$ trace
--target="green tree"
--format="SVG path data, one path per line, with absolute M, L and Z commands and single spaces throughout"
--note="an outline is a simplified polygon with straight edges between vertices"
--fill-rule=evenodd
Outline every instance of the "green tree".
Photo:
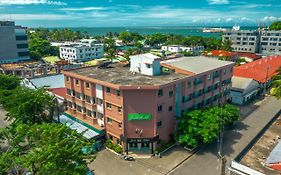
M 55 106 L 54 101 L 54 97 L 48 94 L 46 90 L 44 89 L 37 89 L 35 90 L 23 87 L 19 87 L 15 89 L 14 89 L 4 105 L 5 110 L 7 111 L 7 115 L 9 120 L 13 120 L 16 123 L 30 123 L 30 124 L 46 122 L 52 122 L 53 116 L 53 110 Z
M 214 141 L 218 137 L 218 133 L 219 129 L 222 125 L 231 125 L 235 121 L 239 119 L 239 109 L 231 105 L 225 105 L 221 107 L 212 107 L 193 111 L 186 113 L 182 116 L 179 119 L 177 130 L 177 140 L 181 143 L 185 145 L 190 148 L 195 148 L 201 143 L 210 143 Z
M 86 174 L 88 170 L 87 165 L 87 161 L 92 161 L 94 157 L 90 155 L 84 155 L 81 150 L 84 147 L 90 147 L 92 144 L 75 131 L 71 130 L 67 126 L 60 124 L 54 124 L 45 123 L 43 124 L 38 124 L 32 125 L 20 124 L 15 127 L 6 128 L 6 133 L 3 137 L 3 129 L 0 135 L 6 140 L 10 140 L 9 145 L 9 149 L 1 154 L 0 159 L 0 174 L 8 174 L 9 172 L 17 170 L 23 172 L 29 172 L 34 175 L 44 175 L 48 174 L 67 175 L 77 175 Z
M 113 59 L 115 57 L 117 50 L 117 48 L 115 44 L 115 40 L 112 38 L 105 38 L 104 43 L 105 47 L 105 51 L 107 54 L 108 58 Z
M 160 33 L 155 33 L 157 34 L 148 35 L 146 38 L 145 42 L 146 44 L 151 46 L 154 47 L 159 47 L 159 46 L 167 41 L 167 36 Z
M 277 21 L 273 22 L 269 27 L 269 30 L 281 30 L 281 21 Z
M 227 51 L 232 51 L 231 44 L 232 46 L 232 44 L 231 40 L 227 39 L 228 40 L 224 40 L 222 43 L 221 49 Z
M 9 98 L 9 97 L 12 93 L 12 89 L 13 90 L 20 86 L 20 78 L 15 76 L 9 75 L 0 74 L 0 104 L 4 105 Z
M 281 67 L 277 70 L 277 74 L 274 76 L 273 76 L 271 85 L 271 89 L 270 91 L 271 95 L 272 95 L 279 99 L 281 98 Z

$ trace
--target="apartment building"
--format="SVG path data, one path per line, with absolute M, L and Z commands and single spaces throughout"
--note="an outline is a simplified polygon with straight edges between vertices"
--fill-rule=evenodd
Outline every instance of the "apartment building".
M 14 21 L 0 21 L 0 64 L 7 63 L 13 63 L 23 61 L 30 60 L 29 52 L 28 47 L 28 43 L 27 39 L 26 28 L 20 26 L 16 26 Z
M 281 31 L 262 31 L 260 37 L 260 46 L 259 51 L 261 54 L 268 55 L 280 55 L 281 53 Z
M 162 46 L 161 49 L 163 51 L 168 51 L 172 53 L 187 52 L 191 52 L 195 55 L 200 55 L 204 50 L 204 46 L 189 46 L 173 45 L 169 45 L 165 46 Z
M 232 41 L 232 46 L 233 51 L 239 52 L 260 53 L 258 54 L 269 55 L 280 55 L 281 53 L 281 31 L 270 31 L 266 30 L 262 29 L 264 30 L 248 30 L 234 31 L 236 30 L 229 31 L 225 31 L 223 35 L 223 40 L 227 39 Z
M 232 46 L 233 51 L 240 52 L 258 53 L 259 51 L 260 35 L 258 30 L 232 30 L 230 31 L 225 31 L 223 34 L 223 40 L 229 40 L 232 42 Z
M 63 72 L 65 79 L 65 85 L 67 92 L 66 96 L 68 108 L 67 113 L 72 116 L 100 130 L 105 130 L 108 138 L 114 142 L 120 144 L 126 152 L 133 152 L 136 150 L 144 152 L 153 153 L 155 149 L 164 142 L 168 142 L 171 138 L 171 134 L 174 132 L 176 124 L 176 117 L 194 109 L 215 105 L 226 102 L 229 98 L 230 89 L 234 63 L 205 57 L 184 57 L 163 61 L 158 57 L 151 54 L 144 54 L 132 56 L 130 65 L 126 65 L 119 63 L 112 64 L 109 66 L 104 65 L 92 67 L 80 68 Z
M 88 61 L 94 59 L 102 58 L 104 53 L 104 49 L 103 44 L 97 42 L 96 40 L 92 39 L 84 39 L 77 42 L 66 42 L 60 46 L 60 58 L 61 58 L 70 62 L 71 63 L 76 63 Z

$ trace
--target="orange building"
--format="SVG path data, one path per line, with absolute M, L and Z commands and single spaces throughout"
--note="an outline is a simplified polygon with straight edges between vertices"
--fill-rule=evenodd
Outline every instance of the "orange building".
M 156 57 L 150 54 L 144 54 L 142 55 L 132 56 L 130 66 L 116 63 L 114 64 L 75 69 L 63 72 L 65 77 L 65 86 L 67 89 L 67 96 L 66 96 L 68 108 L 67 113 L 72 116 L 100 130 L 105 130 L 108 139 L 121 145 L 126 152 L 137 150 L 145 152 L 153 152 L 157 146 L 164 142 L 168 142 L 171 138 L 176 126 L 176 116 L 180 116 L 184 112 L 199 108 L 223 103 L 229 99 L 229 91 L 234 63 L 203 57 L 185 57 L 163 61 Z

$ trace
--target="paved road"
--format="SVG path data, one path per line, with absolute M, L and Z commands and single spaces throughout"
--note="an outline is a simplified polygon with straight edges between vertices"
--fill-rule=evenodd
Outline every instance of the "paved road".
M 281 108 L 281 100 L 277 100 L 273 97 L 267 97 L 259 106 L 257 109 L 244 119 L 233 126 L 233 130 L 229 130 L 225 131 L 224 137 L 223 154 L 226 156 L 228 163 L 237 156 L 256 135 L 273 117 Z M 202 175 L 206 174 L 211 175 L 219 175 L 219 163 L 217 157 L 217 144 L 215 143 L 210 145 L 199 151 L 194 155 L 169 174 L 172 175 Z

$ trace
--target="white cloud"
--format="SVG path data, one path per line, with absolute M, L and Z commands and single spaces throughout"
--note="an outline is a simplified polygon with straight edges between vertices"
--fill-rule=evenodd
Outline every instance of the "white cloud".
M 229 0 L 208 0 L 208 3 L 213 5 L 224 4 L 229 4 Z
M 0 0 L 0 5 L 24 5 L 39 4 L 57 5 L 66 5 L 66 3 L 60 1 L 44 0 Z
M 49 14 L 0 14 L 0 19 L 11 19 L 16 21 L 17 20 L 21 21 L 24 20 L 43 20 L 41 19 L 48 20 L 68 20 L 77 19 L 78 17 L 66 15 Z
M 266 21 L 267 20 L 274 21 L 278 19 L 277 17 L 271 16 L 267 16 L 262 19 Z
M 85 11 L 100 10 L 105 10 L 108 8 L 102 7 L 82 7 L 80 8 L 60 8 L 60 10 L 65 11 Z
M 233 18 L 227 18 L 226 21 L 229 22 L 233 20 Z

